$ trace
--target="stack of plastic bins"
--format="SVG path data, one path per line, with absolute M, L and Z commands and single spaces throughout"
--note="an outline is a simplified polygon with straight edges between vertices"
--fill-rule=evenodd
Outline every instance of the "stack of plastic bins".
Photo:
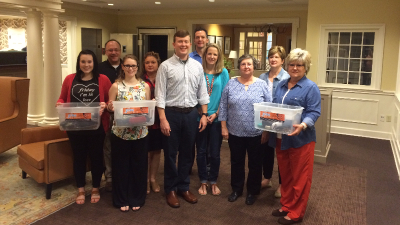
M 100 110 L 100 106 L 98 102 L 85 105 L 87 104 L 79 103 L 63 103 L 59 106 L 57 108 L 59 116 L 60 130 L 67 131 L 92 130 L 95 130 L 99 128 L 101 119 L 99 114 Z
M 254 116 L 255 128 L 258 129 L 278 133 L 285 134 L 289 134 L 294 131 L 293 124 L 300 124 L 301 115 L 304 108 L 299 106 L 294 106 L 282 104 L 264 102 L 262 103 L 254 103 Z
M 140 101 L 113 101 L 114 108 L 114 112 L 115 126 L 120 127 L 148 126 L 154 125 L 154 121 L 155 109 L 156 101 L 150 100 L 144 100 Z

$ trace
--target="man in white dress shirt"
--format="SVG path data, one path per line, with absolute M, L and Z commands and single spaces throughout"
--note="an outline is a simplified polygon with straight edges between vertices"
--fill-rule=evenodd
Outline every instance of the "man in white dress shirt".
M 191 149 L 195 141 L 196 134 L 198 130 L 203 131 L 207 124 L 207 105 L 209 102 L 209 97 L 206 88 L 203 69 L 200 63 L 189 57 L 189 52 L 191 45 L 189 31 L 182 30 L 175 33 L 173 45 L 175 50 L 175 54 L 160 65 L 157 75 L 155 93 L 160 120 L 160 126 L 163 134 L 164 164 L 164 190 L 166 194 L 167 205 L 177 209 L 180 205 L 177 194 L 181 195 L 186 201 L 193 204 L 197 202 L 197 198 L 189 190 L 190 179 L 189 173 L 192 163 L 192 153 Z M 197 121 L 198 113 L 196 107 L 197 104 L 201 105 L 203 114 L 199 122 Z M 176 158 L 179 151 L 177 167 L 176 164 Z

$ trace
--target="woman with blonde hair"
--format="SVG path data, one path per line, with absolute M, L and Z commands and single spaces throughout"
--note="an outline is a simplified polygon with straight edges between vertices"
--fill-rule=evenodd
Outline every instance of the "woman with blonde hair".
M 128 212 L 130 207 L 135 213 L 144 205 L 146 196 L 147 170 L 148 165 L 146 143 L 148 132 L 147 126 L 123 127 L 116 127 L 114 122 L 111 132 L 112 132 L 111 141 L 112 156 L 113 190 L 113 202 L 114 206 L 119 208 L 123 212 Z M 133 101 L 150 100 L 150 88 L 139 76 L 138 72 L 139 62 L 135 55 L 126 55 L 123 59 L 121 72 L 117 80 L 111 87 L 109 91 L 110 100 L 107 109 L 110 111 L 114 111 L 113 101 Z
M 209 44 L 205 50 L 202 57 L 203 61 L 202 62 L 207 89 L 210 97 L 210 103 L 208 104 L 207 119 L 208 124 L 205 130 L 197 134 L 196 147 L 197 145 L 197 158 L 196 156 L 199 177 L 200 179 L 201 185 L 198 191 L 200 195 L 206 195 L 207 193 L 208 181 L 211 185 L 211 191 L 213 195 L 219 195 L 221 192 L 216 183 L 218 178 L 220 163 L 220 150 L 222 142 L 221 123 L 218 119 L 220 99 L 225 86 L 229 80 L 229 75 L 227 70 L 223 66 L 223 55 L 222 50 L 217 44 Z M 210 170 L 208 174 L 207 169 L 207 149 L 209 149 L 209 156 Z
M 274 97 L 275 93 L 278 83 L 282 80 L 288 79 L 290 76 L 282 67 L 285 61 L 286 53 L 285 49 L 281 46 L 274 46 L 270 48 L 268 54 L 268 58 L 270 69 L 268 72 L 261 74 L 259 78 L 267 82 L 268 85 L 272 91 L 272 97 Z M 271 179 L 273 170 L 274 162 L 275 155 L 274 148 L 270 147 L 267 143 L 263 144 L 262 148 L 264 149 L 263 164 L 263 173 L 264 179 L 262 180 L 261 187 L 263 188 L 272 186 Z M 275 193 L 275 197 L 281 197 L 280 188 L 281 178 L 279 174 L 279 170 L 278 169 L 279 181 L 279 185 Z
M 285 135 L 281 135 L 274 133 L 270 133 L 269 145 L 276 148 L 277 159 L 281 176 L 281 198 L 280 202 L 282 207 L 273 211 L 272 216 L 280 217 L 277 223 L 284 224 L 292 224 L 301 222 L 304 216 L 306 209 L 311 186 L 314 160 L 314 151 L 316 139 L 316 133 L 314 125 L 321 113 L 321 98 L 319 89 L 317 85 L 306 77 L 311 65 L 311 57 L 308 51 L 297 48 L 291 51 L 286 60 L 286 67 L 289 74 L 290 78 L 279 83 L 272 102 L 276 103 L 303 107 L 301 118 L 301 123 L 292 125 L 295 129 L 291 134 Z

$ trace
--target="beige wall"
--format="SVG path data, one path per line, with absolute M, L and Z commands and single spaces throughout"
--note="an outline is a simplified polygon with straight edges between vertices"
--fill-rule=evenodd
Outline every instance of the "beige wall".
M 79 10 L 75 8 L 66 8 L 62 16 L 75 17 L 77 22 L 76 33 L 76 51 L 78 54 L 81 50 L 81 28 L 91 28 L 102 29 L 102 46 L 103 48 L 105 43 L 110 37 L 110 33 L 118 33 L 118 18 L 117 14 L 108 14 L 103 12 L 93 11 L 85 11 Z M 104 54 L 102 58 L 103 61 L 107 59 L 107 58 Z M 86 6 L 84 10 L 89 10 Z
M 387 0 L 383 1 L 369 0 L 337 0 L 333 1 L 327 0 L 309 0 L 307 27 L 307 34 L 306 49 L 311 52 L 314 67 L 307 76 L 315 82 L 317 79 L 317 69 L 319 54 L 320 28 L 320 24 L 385 24 L 386 33 L 383 59 L 382 77 L 381 90 L 391 91 L 395 91 L 396 86 L 396 82 L 400 31 L 399 27 L 400 21 L 400 0 Z
M 240 9 L 232 10 L 225 10 L 226 14 L 222 11 L 215 13 L 208 13 L 206 18 L 204 13 L 190 13 L 184 14 L 180 13 L 168 14 L 164 12 L 161 13 L 154 10 L 152 13 L 136 15 L 118 15 L 118 32 L 123 33 L 136 33 L 137 27 L 177 27 L 177 29 L 189 29 L 187 22 L 189 20 L 198 20 L 202 18 L 207 19 L 252 19 L 275 18 L 299 18 L 299 25 L 297 41 L 297 46 L 303 48 L 306 46 L 307 18 L 307 10 L 285 11 L 283 9 L 272 11 L 267 10 L 263 11 L 259 9 L 240 11 Z M 232 44 L 233 40 L 231 40 Z

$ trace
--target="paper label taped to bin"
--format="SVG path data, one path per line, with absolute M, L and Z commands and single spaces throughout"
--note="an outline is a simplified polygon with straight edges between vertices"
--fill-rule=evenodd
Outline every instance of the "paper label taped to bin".
M 71 120 L 86 119 L 91 119 L 91 113 L 66 113 L 65 118 L 67 120 Z
M 140 114 L 147 114 L 149 110 L 148 111 L 148 107 L 132 107 L 128 108 L 123 108 L 123 115 Z
M 285 114 L 271 113 L 273 112 L 260 111 L 260 120 L 269 120 L 280 121 L 284 122 L 285 120 Z

